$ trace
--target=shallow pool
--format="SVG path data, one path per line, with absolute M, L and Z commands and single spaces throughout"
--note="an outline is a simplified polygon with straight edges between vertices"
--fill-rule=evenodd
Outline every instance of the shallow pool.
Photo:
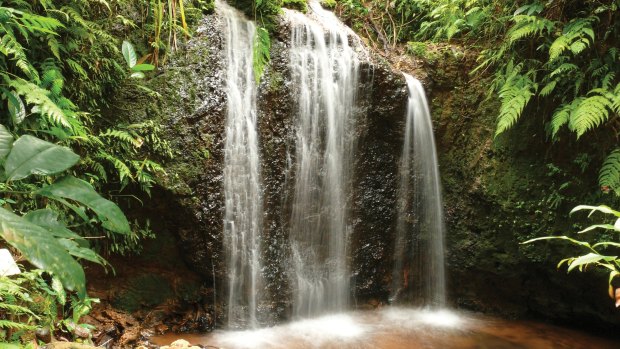
M 288 348 L 339 348 L 362 349 L 366 348 L 401 349 L 424 349 L 428 348 L 447 349 L 558 349 L 568 348 L 577 349 L 620 349 L 620 340 L 603 339 L 577 331 L 540 323 L 502 320 L 475 314 L 443 310 L 428 310 L 397 308 L 387 308 L 376 311 L 358 311 L 297 321 L 275 327 L 243 331 L 218 331 L 204 335 L 192 334 L 170 334 L 151 338 L 151 342 L 160 345 L 168 344 L 181 337 L 194 345 L 198 344 L 230 349 L 265 348 L 281 349 Z

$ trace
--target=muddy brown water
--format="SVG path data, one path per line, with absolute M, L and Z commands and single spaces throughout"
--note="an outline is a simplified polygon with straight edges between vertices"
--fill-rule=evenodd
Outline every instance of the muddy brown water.
M 304 349 L 308 348 L 343 349 L 498 349 L 620 349 L 620 339 L 615 340 L 602 338 L 581 332 L 551 325 L 533 322 L 503 320 L 475 314 L 447 311 L 433 311 L 414 309 L 392 308 L 376 311 L 352 312 L 298 321 L 270 328 L 242 331 L 218 331 L 207 334 L 170 334 L 150 338 L 153 344 L 166 345 L 181 337 L 194 345 L 231 349 L 269 348 L 278 349 Z

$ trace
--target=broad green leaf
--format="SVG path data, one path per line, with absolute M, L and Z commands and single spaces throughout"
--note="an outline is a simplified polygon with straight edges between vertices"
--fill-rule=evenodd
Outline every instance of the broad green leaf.
M 89 208 L 96 213 L 104 228 L 117 233 L 126 234 L 130 234 L 131 232 L 128 221 L 123 213 L 117 205 L 110 201 L 100 196 L 89 183 L 72 176 L 66 176 L 60 180 L 36 191 L 37 194 L 41 195 L 63 202 L 62 199 L 67 199 L 75 201 Z
M 595 225 L 592 225 L 583 230 L 579 231 L 578 234 L 580 234 L 585 233 L 598 228 L 603 229 L 611 230 L 615 230 L 615 228 L 613 225 L 607 224 L 599 224 Z
M 607 242 L 600 242 L 593 245 L 592 248 L 596 249 L 596 248 L 601 246 L 606 247 L 612 246 L 613 247 L 619 247 L 620 249 L 620 243 L 615 242 L 611 242 L 605 241 Z
M 10 115 L 11 115 L 14 124 L 17 125 L 21 123 L 26 117 L 26 108 L 20 96 L 14 92 L 10 92 L 13 98 L 9 98 L 7 103 Z
M 592 215 L 594 212 L 598 211 L 607 214 L 612 214 L 616 216 L 616 217 L 620 217 L 620 212 L 614 210 L 607 206 L 603 205 L 597 206 L 584 205 L 580 205 L 572 209 L 570 213 L 571 215 L 575 212 L 582 210 L 590 210 L 590 212 L 588 216 Z
M 145 74 L 143 72 L 139 71 L 137 72 L 133 72 L 130 76 L 130 78 L 134 78 L 141 79 L 145 77 Z
M 6 156 L 10 153 L 14 139 L 12 135 L 6 128 L 6 127 L 0 124 L 0 162 L 5 159 Z
M 84 259 L 104 266 L 107 265 L 107 261 L 90 248 L 82 247 L 76 242 L 72 240 L 68 239 L 58 239 L 59 243 L 64 246 L 68 253 L 77 258 Z
M 129 67 L 132 68 L 136 65 L 137 59 L 137 57 L 133 46 L 130 42 L 126 41 L 123 41 L 122 46 L 122 53 Z
M 155 66 L 150 64 L 138 64 L 132 67 L 131 66 L 131 70 L 135 72 L 138 71 L 151 71 L 155 69 Z
M 81 158 L 68 148 L 51 143 L 29 135 L 22 136 L 13 143 L 13 147 L 7 158 L 5 165 L 6 176 L 8 180 L 19 180 L 27 177 L 32 174 L 43 175 L 49 175 L 61 172 L 73 166 Z
M 80 265 L 50 233 L 42 228 L 5 209 L 0 207 L 0 236 L 8 243 L 22 253 L 24 257 L 30 261 L 34 266 L 51 272 L 60 279 L 66 289 L 77 291 L 80 298 L 84 298 L 86 294 L 85 287 L 85 277 L 83 269 Z
M 569 241 L 574 244 L 588 248 L 592 248 L 591 247 L 589 243 L 570 238 L 566 236 L 545 236 L 547 237 L 542 237 L 528 240 L 520 244 L 528 244 L 532 242 L 546 240 L 565 240 Z
M 594 253 L 589 253 L 578 257 L 572 260 L 569 264 L 568 270 L 569 272 L 577 267 L 579 267 L 590 264 L 598 262 L 602 260 L 608 261 L 617 257 L 613 256 L 605 256 Z
M 34 224 L 38 225 L 46 230 L 52 235 L 56 237 L 64 238 L 83 239 L 82 237 L 68 229 L 67 229 L 65 225 L 58 220 L 58 213 L 50 209 L 38 209 L 40 210 L 29 211 L 23 218 Z
M 51 287 L 54 291 L 56 293 L 56 297 L 59 303 L 63 305 L 66 303 L 66 293 L 63 287 L 62 282 L 57 278 L 59 277 L 54 276 L 51 283 Z

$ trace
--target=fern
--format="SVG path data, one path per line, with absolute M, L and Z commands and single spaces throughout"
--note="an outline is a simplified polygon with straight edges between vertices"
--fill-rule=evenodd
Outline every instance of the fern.
M 16 304 L 6 303 L 8 302 L 3 302 L 1 303 L 0 304 L 0 312 L 8 312 L 14 314 L 27 314 L 34 315 L 34 313 L 29 309 L 25 307 Z
M 28 78 L 33 80 L 38 81 L 38 74 L 36 70 L 32 65 L 27 58 L 23 48 L 12 33 L 6 32 L 0 40 L 0 53 L 1 53 L 8 58 L 13 59 L 15 66 L 25 74 Z
M 265 28 L 259 27 L 256 31 L 253 46 L 253 62 L 254 74 L 256 82 L 260 82 L 261 77 L 263 74 L 265 68 L 270 61 L 270 52 L 271 42 L 270 38 L 269 33 Z
M 609 119 L 610 112 L 613 108 L 613 100 L 611 100 L 609 94 L 604 91 L 596 91 L 592 90 L 590 96 L 581 100 L 571 114 L 569 122 L 569 128 L 577 134 L 577 138 L 579 138 L 586 132 L 594 128 L 599 126 Z
M 506 36 L 509 43 L 512 44 L 522 39 L 539 36 L 543 35 L 546 31 L 548 33 L 553 31 L 555 27 L 555 23 L 547 19 L 533 15 L 517 15 L 513 18 L 515 25 L 507 32 Z
M 19 95 L 23 97 L 28 104 L 34 105 L 34 111 L 35 111 L 46 117 L 54 124 L 70 127 L 71 125 L 66 116 L 64 111 L 50 99 L 48 91 L 32 83 L 20 78 L 15 78 L 8 83 L 15 91 Z
M 557 85 L 558 80 L 554 80 L 550 82 L 541 89 L 539 93 L 539 96 L 544 97 L 546 97 L 550 95 L 554 90 Z
M 554 70 L 548 75 L 551 77 L 555 77 L 560 75 L 564 75 L 571 72 L 577 71 L 580 68 L 574 64 L 570 63 L 563 63 Z
M 552 139 L 557 139 L 557 134 L 561 128 L 569 122 L 572 113 L 576 108 L 580 104 L 584 98 L 581 97 L 574 100 L 570 103 L 565 104 L 560 106 L 554 113 L 550 125 L 551 131 L 551 135 Z
M 30 325 L 25 323 L 12 321 L 10 320 L 4 320 L 0 319 L 0 328 L 10 329 L 15 330 L 32 330 L 36 329 L 36 326 Z
M 602 166 L 599 172 L 599 184 L 601 188 L 606 191 L 612 190 L 618 195 L 620 195 L 620 148 L 617 148 L 610 153 L 604 161 Z
M 98 158 L 105 160 L 110 163 L 117 172 L 120 181 L 123 186 L 127 184 L 129 180 L 133 179 L 132 173 L 129 167 L 120 159 L 105 151 L 100 151 L 97 155 Z
M 521 74 L 522 65 L 518 65 L 513 68 L 510 64 L 506 70 L 511 70 L 499 91 L 499 97 L 501 101 L 500 112 L 498 118 L 496 131 L 495 135 L 497 136 L 512 127 L 517 122 L 526 106 L 532 97 L 536 92 L 537 86 L 529 77 L 534 73 L 531 71 L 525 74 Z
M 566 25 L 562 33 L 551 45 L 549 49 L 549 60 L 553 61 L 560 57 L 565 51 L 571 51 L 575 55 L 579 54 L 594 42 L 595 36 L 592 26 L 593 23 L 599 19 L 596 17 L 589 17 L 585 18 L 578 18 L 574 19 Z
M 130 144 L 137 148 L 141 146 L 143 142 L 141 138 L 135 137 L 127 131 L 119 130 L 113 130 L 109 129 L 104 132 L 100 134 L 100 137 L 112 138 L 128 144 Z

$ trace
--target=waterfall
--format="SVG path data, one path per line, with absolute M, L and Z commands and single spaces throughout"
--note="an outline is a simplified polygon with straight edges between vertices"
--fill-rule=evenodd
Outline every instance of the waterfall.
M 229 327 L 257 327 L 256 309 L 261 295 L 261 269 L 260 258 L 263 204 L 261 194 L 260 164 L 256 124 L 256 86 L 253 73 L 253 40 L 255 33 L 255 25 L 236 10 L 219 0 L 216 6 L 218 13 L 226 22 L 225 34 L 226 42 L 225 50 L 227 66 L 226 85 L 227 111 L 224 170 L 224 190 L 225 202 L 224 235 L 227 258 L 228 286 L 228 319 Z
M 332 13 L 321 8 L 317 2 L 310 1 L 311 12 L 308 16 L 292 11 L 285 11 L 291 23 L 290 66 L 294 83 L 299 94 L 297 98 L 298 108 L 295 121 L 296 129 L 296 141 L 294 159 L 294 193 L 290 223 L 290 238 L 292 261 L 290 268 L 294 307 L 293 312 L 294 317 L 306 317 L 330 311 L 337 312 L 347 308 L 350 290 L 348 258 L 348 247 L 350 231 L 348 224 L 349 195 L 354 140 L 353 131 L 359 70 L 359 61 L 356 53 L 349 43 L 349 31 Z
M 426 306 L 445 307 L 446 299 L 444 261 L 444 236 L 445 230 L 437 156 L 429 109 L 423 87 L 419 81 L 405 73 L 409 94 L 407 109 L 403 151 L 399 170 L 398 211 L 392 293 L 391 298 L 396 301 L 409 296 L 413 302 Z

